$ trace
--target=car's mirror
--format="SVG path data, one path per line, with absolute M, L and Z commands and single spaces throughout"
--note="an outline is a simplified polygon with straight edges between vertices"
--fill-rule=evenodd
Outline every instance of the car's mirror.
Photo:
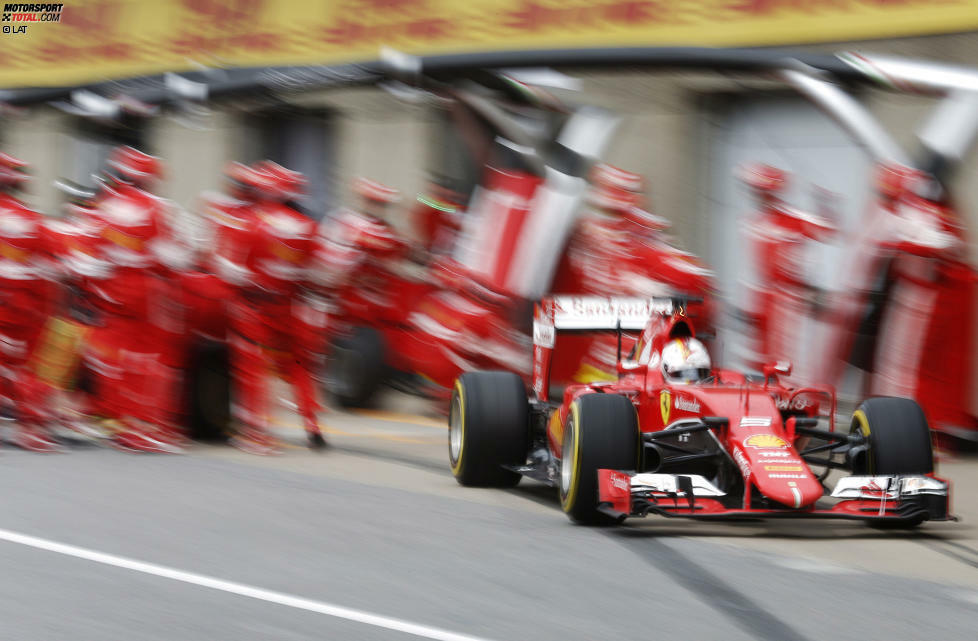
M 763 366 L 762 371 L 766 382 L 772 375 L 779 375 L 790 376 L 792 369 L 792 364 L 788 361 L 778 361 L 776 362 L 768 363 Z
M 638 361 L 625 359 L 618 362 L 617 369 L 619 374 L 628 374 L 639 373 L 647 371 L 647 365 L 642 364 Z

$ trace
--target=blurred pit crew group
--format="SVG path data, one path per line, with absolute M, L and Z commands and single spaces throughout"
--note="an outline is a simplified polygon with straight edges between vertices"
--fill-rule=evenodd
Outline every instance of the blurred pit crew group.
M 522 275 L 550 271 L 549 292 L 579 295 L 655 296 L 679 293 L 705 299 L 698 325 L 708 334 L 715 326 L 712 273 L 692 255 L 675 247 L 666 233 L 669 221 L 647 212 L 645 184 L 640 175 L 600 164 L 591 173 L 587 213 L 575 223 L 561 255 L 525 252 L 522 244 L 547 243 L 529 199 L 496 198 L 494 206 L 464 212 L 458 194 L 433 184 L 410 212 L 415 239 L 409 240 L 392 226 L 390 208 L 399 199 L 398 191 L 362 177 L 354 181 L 357 209 L 340 209 L 317 222 L 298 206 L 306 178 L 271 161 L 227 166 L 227 192 L 202 195 L 199 234 L 189 230 L 183 211 L 152 193 L 164 170 L 159 159 L 127 146 L 113 150 L 95 191 L 73 190 L 63 218 L 48 218 L 26 207 L 18 197 L 30 179 L 27 164 L 0 152 L 0 408 L 18 446 L 35 451 L 56 451 L 55 426 L 109 438 L 116 447 L 129 451 L 180 452 L 186 444 L 188 382 L 195 346 L 203 339 L 226 347 L 231 385 L 232 444 L 259 455 L 277 451 L 270 429 L 273 404 L 271 373 L 290 382 L 311 449 L 326 445 L 316 418 L 321 410 L 317 378 L 324 370 L 326 352 L 337 337 L 366 325 L 390 351 L 336 370 L 335 377 L 364 379 L 368 367 L 419 373 L 439 390 L 448 390 L 462 371 L 503 368 L 530 376 L 532 343 L 525 311 L 536 301 L 519 290 Z M 794 210 L 783 202 L 785 174 L 760 164 L 741 172 L 760 206 L 746 229 L 760 287 L 749 310 L 756 339 L 754 366 L 795 356 L 801 344 L 787 329 L 800 327 L 812 300 L 821 298 L 804 277 L 801 257 L 807 242 L 821 242 L 837 233 L 830 218 Z M 553 366 L 554 380 L 591 381 L 615 375 L 617 349 L 613 337 L 577 337 Z M 908 217 L 887 203 L 901 202 L 909 213 L 936 211 L 929 219 L 944 230 L 952 218 L 915 201 L 905 172 L 881 168 L 877 190 L 889 221 Z M 909 232 L 878 240 L 857 255 L 872 257 L 898 249 L 908 270 L 925 257 L 948 254 L 946 244 L 908 244 Z M 484 190 L 515 194 L 539 189 L 538 178 L 489 172 Z M 962 411 L 956 398 L 935 410 L 925 389 L 898 390 L 921 399 L 936 418 Z M 846 336 L 839 334 L 823 350 L 825 365 L 817 380 L 838 380 L 830 368 Z M 940 292 L 962 296 L 960 281 L 943 278 Z M 917 372 L 913 363 L 881 369 L 881 375 L 891 371 Z M 964 395 L 969 377 L 962 373 L 951 384 Z M 366 398 L 363 386 L 344 399 L 355 405 Z M 466 265 L 465 244 L 482 248 Z M 831 324 L 843 328 L 854 324 L 843 317 Z M 948 335 L 947 322 L 929 333 Z M 947 362 L 964 361 L 960 353 L 947 355 Z M 953 238 L 948 230 L 926 238 Z M 967 317 L 954 326 L 970 327 Z
M 48 220 L 16 198 L 28 179 L 26 163 L 8 155 L 0 155 L 0 337 L 2 353 L 2 399 L 5 418 L 16 420 L 14 442 L 26 449 L 44 452 L 58 449 L 51 427 L 63 423 L 84 431 L 95 417 L 118 448 L 130 451 L 179 452 L 184 444 L 182 390 L 189 342 L 198 334 L 228 342 L 235 389 L 236 445 L 250 452 L 268 452 L 275 446 L 267 431 L 267 370 L 274 365 L 294 386 L 311 448 L 325 445 L 316 420 L 318 407 L 312 373 L 321 345 L 325 308 L 306 293 L 316 292 L 305 271 L 317 243 L 317 224 L 288 204 L 302 188 L 304 177 L 272 162 L 232 166 L 226 171 L 232 186 L 226 198 L 212 199 L 208 208 L 214 227 L 214 253 L 202 257 L 175 228 L 177 209 L 151 192 L 162 173 L 160 160 L 128 146 L 113 150 L 97 191 L 68 204 L 66 218 Z
M 26 162 L 0 153 L 0 399 L 4 418 L 11 422 L 14 443 L 28 450 L 44 452 L 60 450 L 54 428 L 58 426 L 108 438 L 118 450 L 177 453 L 187 445 L 185 387 L 191 343 L 202 337 L 228 345 L 232 389 L 233 445 L 251 453 L 273 453 L 278 445 L 270 433 L 270 373 L 278 373 L 291 384 L 311 449 L 326 445 L 316 418 L 321 409 L 317 381 L 331 336 L 330 303 L 351 287 L 362 288 L 377 263 L 405 261 L 436 263 L 448 253 L 462 227 L 456 195 L 438 187 L 411 212 L 419 240 L 410 244 L 389 225 L 387 209 L 399 198 L 398 191 L 362 177 L 353 184 L 360 211 L 341 210 L 317 223 L 296 204 L 307 179 L 271 161 L 227 166 L 228 190 L 202 196 L 206 243 L 188 237 L 179 208 L 152 193 L 163 172 L 161 160 L 130 147 L 114 148 L 94 193 L 70 190 L 64 218 L 48 218 L 26 206 L 19 197 L 30 178 Z M 645 235 L 667 228 L 667 222 L 639 209 L 644 190 L 640 176 L 601 165 L 592 177 L 592 217 L 585 219 L 570 243 L 571 268 L 564 270 L 566 280 L 586 280 L 584 290 L 596 293 L 623 288 L 613 277 L 621 271 L 614 247 L 633 243 L 636 232 Z M 437 271 L 447 278 L 458 278 L 457 266 Z

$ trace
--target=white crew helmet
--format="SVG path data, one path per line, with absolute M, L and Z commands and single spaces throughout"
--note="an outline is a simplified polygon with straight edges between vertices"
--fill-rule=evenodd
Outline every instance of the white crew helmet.
M 704 345 L 694 337 L 683 337 L 670 340 L 661 353 L 663 374 L 667 382 L 675 383 L 700 381 L 710 376 L 711 370 L 711 363 L 709 355 Z

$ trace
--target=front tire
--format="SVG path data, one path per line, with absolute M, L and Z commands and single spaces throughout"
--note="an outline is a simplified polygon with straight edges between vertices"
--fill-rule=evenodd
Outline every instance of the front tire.
M 918 404 L 911 399 L 894 397 L 878 397 L 865 400 L 853 414 L 851 433 L 858 433 L 867 439 L 868 449 L 862 462 L 853 468 L 854 473 L 872 475 L 903 475 L 932 473 L 934 468 L 931 435 L 924 413 Z M 924 517 L 915 517 L 910 519 L 870 521 L 870 526 L 882 529 L 902 529 L 913 528 L 923 522 Z
M 526 461 L 529 424 L 529 407 L 525 385 L 518 375 L 508 372 L 471 372 L 463 374 L 456 380 L 452 395 L 449 419 L 449 456 L 452 473 L 460 484 L 466 486 L 512 487 L 519 483 L 521 475 L 501 466 L 523 465 Z
M 627 397 L 611 394 L 594 393 L 581 396 L 572 404 L 563 436 L 560 482 L 560 499 L 562 508 L 572 521 L 584 524 L 603 524 L 613 522 L 610 518 L 598 512 L 598 489 L 597 470 L 602 469 L 637 470 L 639 434 L 637 415 L 633 404 Z
M 930 430 L 923 412 L 919 405 L 911 399 L 892 397 L 878 397 L 865 400 L 854 413 L 851 431 L 860 433 L 867 439 L 868 447 L 863 468 L 853 472 L 877 475 L 930 474 L 934 468 Z

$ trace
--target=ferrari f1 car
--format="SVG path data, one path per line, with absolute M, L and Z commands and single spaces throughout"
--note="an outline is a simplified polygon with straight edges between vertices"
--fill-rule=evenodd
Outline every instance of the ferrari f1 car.
M 558 488 L 562 508 L 575 523 L 612 523 L 647 514 L 705 519 L 772 517 L 838 518 L 863 520 L 880 526 L 913 527 L 927 520 L 950 520 L 948 482 L 935 476 L 930 432 L 924 414 L 913 399 L 881 397 L 867 399 L 854 413 L 849 430 L 835 430 L 835 391 L 830 387 L 792 388 L 778 379 L 791 374 L 788 362 L 765 365 L 761 376 L 712 367 L 686 311 L 688 302 L 678 299 L 632 299 L 558 296 L 545 299 L 535 311 L 533 380 L 530 396 L 519 376 L 508 372 L 469 372 L 455 382 L 449 417 L 449 447 L 452 472 L 461 485 L 508 487 L 525 475 Z M 549 368 L 562 333 L 611 330 L 619 332 L 618 380 L 569 385 L 562 392 L 550 389 Z M 621 357 L 621 336 L 642 329 L 626 358 Z M 828 487 L 829 472 L 839 469 L 850 472 Z M 693 367 L 673 369 L 676 359 Z

